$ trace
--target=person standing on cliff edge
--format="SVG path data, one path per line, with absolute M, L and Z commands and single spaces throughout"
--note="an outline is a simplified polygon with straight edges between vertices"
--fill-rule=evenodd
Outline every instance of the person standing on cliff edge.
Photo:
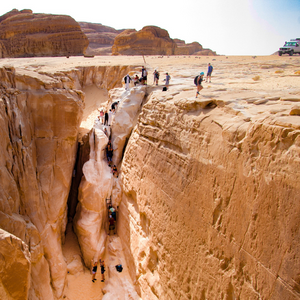
M 145 85 L 147 85 L 147 75 L 148 73 L 145 67 L 143 65 L 142 69 L 141 78 L 141 83 Z
M 209 62 L 208 65 L 208 70 L 207 75 L 206 82 L 208 82 L 208 77 L 209 79 L 210 84 L 211 82 L 211 75 L 213 71 L 213 68 Z

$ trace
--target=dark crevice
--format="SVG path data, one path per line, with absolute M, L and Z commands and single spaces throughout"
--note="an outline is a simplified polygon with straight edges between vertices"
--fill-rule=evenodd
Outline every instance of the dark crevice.
M 69 222 L 72 222 L 76 212 L 76 208 L 78 203 L 78 191 L 79 187 L 83 174 L 83 164 L 89 160 L 90 147 L 89 142 L 89 135 L 87 134 L 83 136 L 82 140 L 79 144 L 78 142 L 78 147 L 75 165 L 74 167 L 71 186 L 68 199 L 68 218 Z

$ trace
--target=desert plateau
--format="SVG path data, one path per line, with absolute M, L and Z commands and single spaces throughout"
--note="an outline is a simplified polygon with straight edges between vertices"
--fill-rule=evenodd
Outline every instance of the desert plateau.
M 163 55 L 129 56 L 120 55 L 87 57 L 79 56 L 59 57 L 5 58 L 0 59 L 0 181 L 0 299 L 40 300 L 157 299 L 277 299 L 291 300 L 300 299 L 300 241 L 299 237 L 300 209 L 300 61 L 297 56 L 231 56 Z M 204 81 L 202 90 L 196 99 L 195 76 L 207 71 L 208 62 L 213 66 L 211 82 Z M 141 76 L 142 65 L 148 70 L 147 85 L 129 83 L 129 89 L 125 89 L 124 76 Z M 99 116 L 99 110 L 109 110 L 115 102 L 115 112 L 110 114 L 109 124 L 103 125 Z M 110 226 L 109 204 L 116 210 L 115 231 Z M 97 281 L 92 281 L 91 266 L 98 262 Z M 112 164 L 108 163 L 108 142 L 113 148 Z M 100 271 L 99 258 L 105 262 L 104 283 Z M 167 72 L 171 77 L 169 89 L 163 92 Z M 156 69 L 160 74 L 158 85 L 154 84 L 153 74 Z M 123 270 L 119 273 L 116 266 L 122 264 Z M 112 172 L 112 165 L 117 166 L 117 173 Z

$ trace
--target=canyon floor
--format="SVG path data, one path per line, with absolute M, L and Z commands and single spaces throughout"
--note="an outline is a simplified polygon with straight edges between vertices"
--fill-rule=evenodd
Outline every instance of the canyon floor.
M 111 66 L 130 66 L 130 75 L 141 74 L 141 66 L 145 66 L 148 71 L 148 84 L 146 88 L 146 93 L 151 96 L 151 100 L 160 103 L 168 103 L 181 106 L 198 105 L 202 108 L 219 106 L 233 118 L 238 115 L 246 122 L 259 119 L 263 117 L 270 118 L 274 124 L 299 130 L 300 126 L 300 60 L 298 56 L 273 56 L 215 56 L 211 57 L 199 56 L 120 56 L 53 58 L 40 58 L 4 59 L 0 60 L 0 67 L 14 67 L 18 73 L 28 77 L 41 78 L 45 82 L 44 74 L 52 74 L 53 78 L 78 67 Z M 68 284 L 65 293 L 66 298 L 70 300 L 91 299 L 103 299 L 102 289 L 105 288 L 105 284 L 100 282 L 100 272 L 98 268 L 97 283 L 91 283 L 91 276 L 88 269 L 84 268 L 79 274 L 68 274 Z M 80 137 L 89 132 L 98 116 L 98 108 L 107 106 L 109 102 L 108 94 L 91 84 L 85 88 L 85 105 L 82 122 L 80 126 Z M 82 255 L 76 237 L 69 223 L 66 233 L 66 241 L 63 247 L 63 253 L 66 261 L 71 262 L 73 257 Z M 208 62 L 212 64 L 213 68 L 211 82 L 203 82 L 203 89 L 196 100 L 196 88 L 194 84 L 194 77 L 203 71 L 206 75 Z M 170 86 L 167 92 L 162 91 L 166 71 L 171 77 Z M 112 255 L 107 254 L 106 260 L 112 264 L 119 263 L 116 259 L 120 254 L 113 253 Z M 159 86 L 153 84 L 153 71 L 157 69 L 160 73 Z M 223 121 L 221 113 L 218 117 L 218 125 L 228 123 L 228 116 Z M 120 244 L 116 236 L 109 238 L 108 243 Z M 115 88 L 121 93 L 124 88 L 124 82 Z M 125 260 L 124 265 L 124 276 L 129 276 Z

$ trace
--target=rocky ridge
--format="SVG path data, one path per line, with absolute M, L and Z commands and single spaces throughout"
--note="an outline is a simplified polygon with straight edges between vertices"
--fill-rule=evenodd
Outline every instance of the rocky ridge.
M 186 44 L 183 40 L 175 39 L 174 40 L 170 38 L 168 32 L 165 30 L 155 26 L 145 26 L 139 32 L 134 29 L 128 29 L 124 31 L 115 37 L 114 43 L 112 49 L 112 54 L 115 55 L 193 55 L 191 54 L 200 55 L 215 55 L 217 54 L 209 49 L 203 49 L 201 45 L 197 42 Z
M 46 56 L 60 56 L 83 55 L 88 45 L 88 39 L 81 30 L 80 26 L 75 20 L 68 16 L 53 15 L 47 14 L 35 14 L 30 10 L 25 10 L 19 11 L 15 9 L 10 12 L 0 17 L 0 58 L 11 57 L 23 57 Z

